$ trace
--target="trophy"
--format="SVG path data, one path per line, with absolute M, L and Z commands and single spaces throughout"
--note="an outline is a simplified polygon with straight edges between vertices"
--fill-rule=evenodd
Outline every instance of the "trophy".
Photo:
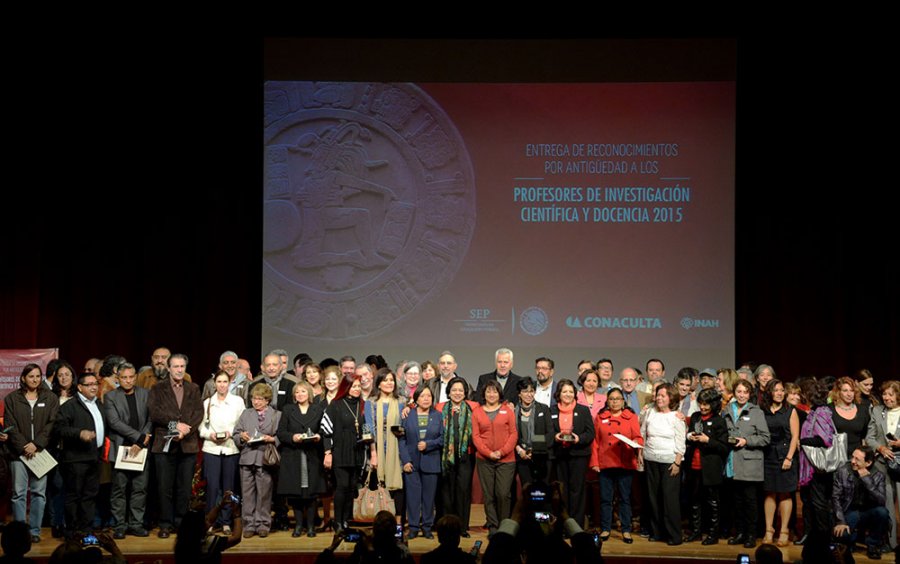
M 365 444 L 369 444 L 374 442 L 374 436 L 371 427 L 367 424 L 362 424 L 362 431 L 360 440 L 358 442 Z

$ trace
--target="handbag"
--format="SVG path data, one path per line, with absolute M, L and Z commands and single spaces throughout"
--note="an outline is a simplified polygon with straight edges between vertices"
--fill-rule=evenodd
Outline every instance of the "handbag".
M 378 512 L 385 510 L 395 515 L 395 504 L 388 491 L 376 480 L 375 488 L 372 488 L 371 478 L 372 473 L 370 468 L 362 485 L 359 490 L 358 495 L 354 501 L 353 508 L 353 517 L 354 521 L 365 522 L 372 522 Z
M 263 451 L 263 466 L 270 467 L 275 467 L 280 465 L 281 456 L 277 448 L 274 443 L 267 443 Z
M 810 463 L 816 470 L 824 472 L 833 472 L 848 461 L 847 452 L 847 434 L 834 432 L 833 437 L 833 441 L 831 447 L 817 447 L 805 445 L 801 445 L 804 453 Z M 836 430 L 832 421 L 832 429 Z

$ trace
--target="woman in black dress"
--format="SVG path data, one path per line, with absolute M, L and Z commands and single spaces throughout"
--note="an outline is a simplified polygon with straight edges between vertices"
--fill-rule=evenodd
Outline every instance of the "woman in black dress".
M 358 491 L 359 474 L 365 462 L 367 449 L 365 444 L 359 442 L 364 423 L 363 404 L 360 400 L 361 390 L 360 377 L 354 375 L 351 380 L 343 379 L 334 400 L 328 405 L 322 420 L 321 429 L 324 440 L 324 457 L 323 462 L 325 469 L 334 469 L 335 483 L 334 510 L 336 523 L 334 532 L 339 532 L 347 527 L 347 522 L 352 519 L 353 503 Z
M 316 498 L 325 491 L 325 483 L 322 461 L 322 441 L 319 433 L 321 421 L 324 414 L 325 404 L 321 401 L 313 403 L 315 396 L 314 387 L 304 380 L 293 386 L 293 402 L 285 406 L 277 433 L 281 446 L 281 465 L 277 493 L 290 498 L 296 520 L 296 525 L 292 536 L 298 537 L 305 533 L 310 537 L 315 537 Z
M 767 384 L 762 397 L 762 407 L 770 433 L 770 443 L 764 450 L 764 508 L 766 528 L 764 543 L 772 543 L 774 534 L 774 518 L 777 507 L 780 518 L 780 530 L 776 545 L 787 546 L 789 539 L 789 522 L 793 504 L 793 496 L 798 486 L 798 475 L 799 463 L 794 459 L 799 446 L 800 424 L 797 410 L 787 402 L 784 384 L 779 379 L 772 379 Z
M 861 404 L 861 394 L 853 379 L 845 376 L 837 379 L 829 396 L 832 401 L 831 408 L 833 412 L 833 420 L 837 433 L 847 433 L 847 460 L 851 458 L 852 452 L 862 446 L 868 436 L 870 444 L 875 438 L 875 428 L 870 416 L 870 411 L 866 406 Z

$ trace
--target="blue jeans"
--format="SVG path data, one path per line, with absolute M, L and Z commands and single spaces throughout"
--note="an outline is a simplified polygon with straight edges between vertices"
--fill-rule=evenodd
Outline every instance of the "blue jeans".
M 10 466 L 13 482 L 13 493 L 12 498 L 13 520 L 26 522 L 26 508 L 29 492 L 31 496 L 31 503 L 28 521 L 32 535 L 40 535 L 40 531 L 46 503 L 47 474 L 38 480 L 29 471 L 23 462 L 19 460 L 12 460 Z
M 632 531 L 632 514 L 630 497 L 631 493 L 633 471 L 619 468 L 602 469 L 599 474 L 600 494 L 600 527 L 602 531 L 611 531 L 612 513 L 614 491 L 618 490 L 620 500 L 619 513 L 623 533 Z
M 878 506 L 865 511 L 848 511 L 845 515 L 845 522 L 850 528 L 850 534 L 842 536 L 839 540 L 851 543 L 855 543 L 861 531 L 865 531 L 867 534 L 865 543 L 869 547 L 881 548 L 885 534 L 890 523 L 890 516 L 885 506 Z

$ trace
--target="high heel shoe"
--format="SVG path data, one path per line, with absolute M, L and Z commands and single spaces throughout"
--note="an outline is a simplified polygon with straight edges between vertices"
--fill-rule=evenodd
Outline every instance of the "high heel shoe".
M 329 519 L 322 524 L 317 530 L 319 532 L 326 532 L 335 530 L 335 522 L 333 519 Z
M 784 529 L 780 531 L 780 532 L 777 540 L 775 544 L 779 547 L 784 547 L 789 545 L 789 531 Z
M 767 528 L 766 531 L 763 541 L 763 543 L 769 544 L 773 544 L 774 528 Z

